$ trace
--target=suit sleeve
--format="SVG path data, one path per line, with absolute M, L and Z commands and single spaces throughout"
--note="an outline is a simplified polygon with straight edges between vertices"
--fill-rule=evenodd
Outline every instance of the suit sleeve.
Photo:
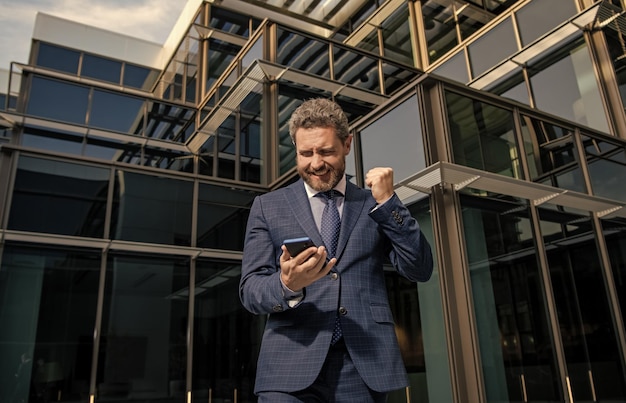
M 389 256 L 392 264 L 401 275 L 410 280 L 423 282 L 429 279 L 433 270 L 433 259 L 430 245 L 421 230 L 417 221 L 395 194 L 390 199 L 369 212 L 370 217 L 378 223 L 379 227 L 391 243 L 391 250 Z
M 265 314 L 281 312 L 289 307 L 284 295 L 279 276 L 280 270 L 279 263 L 280 245 L 276 246 L 272 239 L 263 211 L 262 198 L 257 197 L 253 203 L 247 225 L 242 262 L 242 273 L 239 286 L 239 296 L 244 307 L 253 314 Z

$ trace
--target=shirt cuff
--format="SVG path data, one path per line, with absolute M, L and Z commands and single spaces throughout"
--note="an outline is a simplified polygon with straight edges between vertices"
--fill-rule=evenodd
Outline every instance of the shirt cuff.
M 284 284 L 282 280 L 279 275 L 279 277 L 283 293 L 283 296 L 289 306 L 289 307 L 293 308 L 295 306 L 302 300 L 304 295 L 303 291 L 296 292 L 290 289 Z

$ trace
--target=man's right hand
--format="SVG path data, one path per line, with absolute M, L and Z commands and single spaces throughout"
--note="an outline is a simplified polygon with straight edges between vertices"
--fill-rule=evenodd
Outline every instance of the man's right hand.
M 311 247 L 303 251 L 294 257 L 291 256 L 284 245 L 281 248 L 283 252 L 280 258 L 281 280 L 286 287 L 295 292 L 299 292 L 304 288 L 328 274 L 333 267 L 335 266 L 337 259 L 333 258 L 326 262 L 327 252 L 324 246 L 315 247 Z

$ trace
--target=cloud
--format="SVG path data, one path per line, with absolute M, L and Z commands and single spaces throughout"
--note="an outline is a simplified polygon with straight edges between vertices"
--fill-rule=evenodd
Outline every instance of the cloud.
M 0 5 L 0 68 L 8 69 L 11 61 L 26 63 L 28 58 L 36 14 L 40 11 L 52 15 L 62 18 L 159 43 L 164 42 L 180 14 L 185 2 L 180 0 L 30 0 L 1 0 Z

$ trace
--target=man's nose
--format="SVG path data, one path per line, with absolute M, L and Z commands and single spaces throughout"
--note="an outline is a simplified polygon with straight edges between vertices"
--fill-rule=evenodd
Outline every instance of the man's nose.
M 314 154 L 311 161 L 311 165 L 313 169 L 315 169 L 320 168 L 324 166 L 324 160 L 321 155 L 317 154 Z

